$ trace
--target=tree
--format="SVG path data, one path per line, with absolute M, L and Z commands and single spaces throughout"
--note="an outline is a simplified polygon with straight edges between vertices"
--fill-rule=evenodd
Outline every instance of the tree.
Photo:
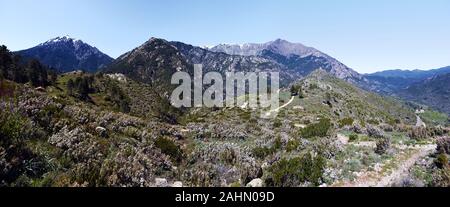
M 28 79 L 34 87 L 35 86 L 46 86 L 48 83 L 48 76 L 47 69 L 38 61 L 33 59 L 33 60 L 30 61 L 27 68 L 27 73 Z
M 67 90 L 69 95 L 72 96 L 74 95 L 73 92 L 75 85 L 73 80 L 71 78 L 67 83 Z
M 79 88 L 79 93 L 82 99 L 86 100 L 88 99 L 88 95 L 90 91 L 90 85 L 89 81 L 85 76 L 83 79 L 82 77 L 78 90 Z
M 297 96 L 298 94 L 298 90 L 299 92 L 298 87 L 297 85 L 292 85 L 290 91 L 292 96 Z
M 49 82 L 48 78 L 49 69 L 36 60 L 30 60 L 27 64 L 23 64 L 20 56 L 12 53 L 8 50 L 6 46 L 2 45 L 0 48 L 0 75 L 3 78 L 14 81 L 18 83 L 23 83 L 30 82 L 34 86 L 47 86 Z
M 299 96 L 300 98 L 304 98 L 303 89 L 302 91 L 302 86 L 300 85 L 292 85 L 290 91 L 292 96 Z
M 55 85 L 56 84 L 58 75 L 57 74 L 55 69 L 54 68 L 50 68 L 48 72 L 49 80 L 49 81 L 51 85 Z

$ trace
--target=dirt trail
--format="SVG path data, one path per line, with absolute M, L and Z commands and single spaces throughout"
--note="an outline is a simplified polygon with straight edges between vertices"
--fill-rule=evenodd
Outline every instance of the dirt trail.
M 390 171 L 383 171 L 383 165 L 380 169 L 373 171 L 367 172 L 363 172 L 356 180 L 342 183 L 342 182 L 331 185 L 337 187 L 341 186 L 344 187 L 389 187 L 407 177 L 409 173 L 409 169 L 414 166 L 415 163 L 422 158 L 427 156 L 434 152 L 436 148 L 436 145 L 430 145 L 425 145 L 412 148 L 413 149 L 412 153 L 406 153 L 400 154 L 395 158 L 398 162 L 396 168 Z
M 420 117 L 421 116 L 416 115 L 417 118 L 416 127 L 426 127 L 426 125 L 422 120 Z
M 286 107 L 292 103 L 294 101 L 295 97 L 296 96 L 292 96 L 290 100 L 285 104 L 276 109 L 269 111 L 272 112 L 277 112 L 282 109 Z

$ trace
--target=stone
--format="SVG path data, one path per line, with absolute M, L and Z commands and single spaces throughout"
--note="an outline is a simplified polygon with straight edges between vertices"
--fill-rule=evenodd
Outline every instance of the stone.
M 107 130 L 105 128 L 101 127 L 96 127 L 96 131 L 99 136 L 105 137 L 106 135 Z
M 256 179 L 254 179 L 247 184 L 246 186 L 249 187 L 263 187 L 263 183 L 262 179 L 258 178 Z
M 172 187 L 183 187 L 183 183 L 179 181 L 174 182 L 171 186 Z
M 168 184 L 167 179 L 161 178 L 155 178 L 155 183 L 156 187 L 168 187 Z

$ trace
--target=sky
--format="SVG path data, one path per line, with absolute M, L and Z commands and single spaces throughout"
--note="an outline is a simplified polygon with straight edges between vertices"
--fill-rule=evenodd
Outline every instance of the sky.
M 114 58 L 140 45 L 152 37 L 157 37 L 172 41 L 180 41 L 199 46 L 210 46 L 222 43 L 259 43 L 271 41 L 279 38 L 313 47 L 326 53 L 359 72 L 366 73 L 389 69 L 432 69 L 450 65 L 450 0 L 444 0 L 222 0 L 38 0 L 0 0 L 0 43 L 14 51 L 29 48 L 57 36 L 70 35 L 94 46 Z

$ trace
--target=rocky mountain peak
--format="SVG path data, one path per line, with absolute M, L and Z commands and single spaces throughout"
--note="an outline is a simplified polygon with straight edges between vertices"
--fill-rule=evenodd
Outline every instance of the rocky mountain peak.
M 16 52 L 26 59 L 36 59 L 47 65 L 57 69 L 62 72 L 68 72 L 82 69 L 90 72 L 94 72 L 98 69 L 111 63 L 113 59 L 96 48 L 78 39 L 66 35 L 53 38 L 32 48 Z
M 84 43 L 80 40 L 75 38 L 73 38 L 68 35 L 64 35 L 66 36 L 59 36 L 55 38 L 53 38 L 39 45 L 49 45 L 57 43 L 75 43 L 79 42 Z

